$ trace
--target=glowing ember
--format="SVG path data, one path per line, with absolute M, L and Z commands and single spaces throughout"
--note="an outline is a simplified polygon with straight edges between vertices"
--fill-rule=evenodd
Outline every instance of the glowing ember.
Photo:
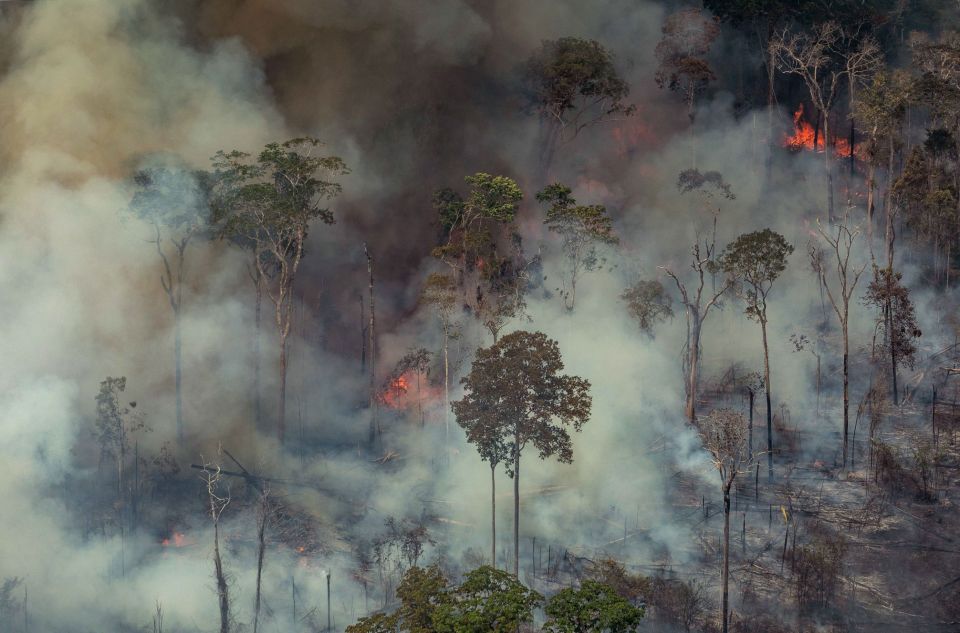
M 410 383 L 406 375 L 406 373 L 392 380 L 385 390 L 381 395 L 382 400 L 385 406 L 396 409 L 404 407 L 403 398 L 408 392 Z

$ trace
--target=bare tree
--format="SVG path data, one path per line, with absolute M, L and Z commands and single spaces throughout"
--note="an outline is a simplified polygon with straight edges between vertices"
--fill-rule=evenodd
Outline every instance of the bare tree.
M 445 446 L 449 449 L 449 423 L 450 403 L 449 399 L 450 377 L 449 343 L 459 335 L 459 327 L 454 317 L 457 300 L 457 294 L 456 283 L 450 275 L 436 274 L 428 275 L 421 297 L 422 301 L 431 307 L 440 322 L 443 338 L 444 408 Z
M 230 615 L 229 588 L 224 568 L 220 548 L 220 534 L 219 529 L 221 516 L 231 501 L 230 491 L 228 486 L 221 491 L 222 472 L 219 463 L 213 463 L 203 462 L 201 478 L 205 482 L 208 502 L 208 512 L 214 529 L 213 554 L 220 619 L 220 633 L 230 633 Z
M 723 557 L 721 581 L 722 585 L 722 601 L 721 612 L 723 633 L 728 633 L 729 605 L 728 590 L 729 576 L 730 492 L 738 474 L 749 472 L 754 456 L 749 452 L 747 444 L 747 424 L 742 414 L 729 409 L 718 409 L 698 420 L 698 426 L 703 445 L 710 454 L 714 466 L 720 477 L 723 495 L 724 505 Z
M 256 519 L 257 527 L 257 563 L 255 597 L 253 633 L 257 633 L 261 608 L 261 581 L 266 545 L 265 536 L 271 510 L 270 491 L 266 484 L 260 485 Z
M 826 181 L 828 218 L 833 219 L 834 211 L 832 160 L 830 146 L 830 114 L 833 109 L 845 83 L 851 88 L 856 87 L 882 67 L 882 54 L 875 40 L 870 35 L 862 36 L 858 30 L 850 32 L 841 27 L 837 22 L 827 21 L 815 26 L 809 31 L 796 32 L 787 27 L 773 37 L 770 44 L 771 57 L 782 72 L 800 77 L 806 86 L 811 100 L 823 116 L 824 166 Z
M 830 247 L 826 250 L 812 242 L 809 247 L 811 265 L 824 287 L 841 329 L 843 350 L 843 453 L 842 464 L 846 466 L 849 426 L 849 320 L 850 300 L 867 264 L 866 260 L 860 267 L 850 261 L 856 240 L 860 233 L 859 227 L 850 225 L 845 213 L 843 220 L 826 229 L 818 220 L 817 228 L 820 238 Z

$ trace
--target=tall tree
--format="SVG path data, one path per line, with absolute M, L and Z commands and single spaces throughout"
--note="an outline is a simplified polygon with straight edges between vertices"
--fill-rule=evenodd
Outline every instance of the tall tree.
M 177 440 L 182 442 L 185 430 L 184 425 L 182 389 L 182 320 L 183 292 L 188 248 L 192 241 L 207 230 L 209 219 L 207 200 L 208 179 L 203 174 L 180 167 L 152 167 L 137 172 L 133 178 L 137 189 L 130 205 L 135 214 L 152 225 L 155 235 L 153 241 L 162 265 L 160 280 L 174 316 L 174 355 Z
M 483 429 L 484 435 L 498 435 L 503 443 L 509 446 L 509 461 L 506 466 L 508 475 L 514 479 L 514 575 L 519 572 L 519 484 L 521 455 L 527 444 L 533 444 L 542 460 L 555 455 L 562 463 L 571 463 L 573 458 L 571 439 L 566 427 L 571 426 L 578 432 L 589 419 L 592 401 L 589 391 L 590 383 L 585 379 L 560 373 L 564 367 L 558 344 L 541 332 L 515 331 L 501 338 L 497 344 L 478 350 L 469 375 L 460 380 L 466 391 L 464 398 L 451 405 L 459 423 L 470 434 L 475 429 Z
M 577 205 L 570 188 L 560 184 L 555 183 L 536 194 L 537 200 L 549 206 L 546 212 L 544 223 L 550 231 L 556 233 L 561 239 L 564 256 L 567 261 L 567 273 L 570 284 L 570 290 L 562 289 L 562 295 L 566 308 L 572 311 L 575 306 L 577 285 L 578 280 L 583 273 L 595 270 L 601 262 L 597 250 L 600 245 L 615 245 L 620 242 L 614 231 L 611 219 L 602 205 Z
M 834 21 L 825 21 L 808 30 L 797 31 L 785 28 L 774 37 L 770 44 L 771 55 L 782 72 L 800 77 L 806 86 L 810 99 L 823 116 L 824 170 L 826 178 L 827 206 L 828 218 L 832 220 L 834 216 L 833 178 L 830 127 L 830 116 L 844 85 L 853 86 L 863 82 L 882 68 L 882 56 L 878 45 L 871 35 L 862 35 L 859 28 L 847 29 Z
M 421 299 L 434 313 L 440 323 L 443 338 L 442 343 L 444 398 L 443 406 L 444 414 L 445 449 L 449 449 L 449 420 L 450 404 L 449 400 L 450 382 L 450 358 L 449 349 L 450 341 L 456 338 L 459 334 L 459 327 L 455 317 L 457 302 L 457 293 L 456 284 L 450 275 L 434 273 L 428 276 L 421 294 Z
M 768 320 L 767 310 L 769 294 L 775 281 L 786 268 L 787 259 L 794 249 L 783 236 L 769 229 L 763 230 L 742 234 L 727 247 L 721 257 L 721 264 L 725 272 L 736 280 L 733 287 L 746 306 L 745 313 L 749 319 L 757 321 L 761 327 L 764 356 L 764 378 L 767 426 L 768 479 L 773 480 L 773 439 L 772 426 L 771 385 L 768 334 L 767 330 Z
M 729 629 L 729 604 L 728 593 L 729 577 L 730 493 L 736 478 L 739 474 L 748 472 L 753 459 L 747 448 L 747 426 L 742 414 L 729 409 L 718 409 L 700 419 L 698 425 L 700 434 L 704 447 L 709 453 L 720 478 L 724 504 L 723 557 L 721 575 L 722 592 L 721 611 L 722 632 L 727 633 Z
M 629 87 L 616 70 L 613 57 L 599 42 L 575 37 L 564 37 L 557 40 L 545 40 L 538 51 L 529 58 L 524 69 L 524 80 L 528 105 L 540 118 L 540 183 L 545 181 L 559 144 L 572 140 L 584 129 L 615 116 L 628 116 L 634 113 L 636 107 L 624 102 L 629 93 Z
M 897 385 L 897 364 L 905 364 L 912 368 L 917 350 L 915 340 L 922 335 L 916 319 L 915 309 L 909 295 L 909 289 L 902 284 L 902 273 L 888 268 L 879 268 L 875 266 L 872 280 L 868 287 L 864 300 L 869 305 L 879 310 L 878 324 L 883 330 L 886 350 L 889 355 L 890 365 L 891 388 L 894 404 L 900 404 Z
M 331 225 L 335 215 L 324 204 L 341 192 L 341 185 L 330 179 L 348 173 L 346 165 L 339 157 L 318 155 L 324 145 L 317 139 L 305 137 L 267 145 L 255 158 L 241 151 L 219 152 L 214 159 L 216 189 L 221 216 L 219 220 L 221 235 L 241 236 L 253 245 L 253 262 L 273 307 L 278 336 L 279 376 L 276 435 L 282 444 L 284 438 L 287 361 L 287 341 L 291 327 L 293 311 L 293 286 L 302 260 L 309 231 L 316 220 Z
M 849 332 L 850 300 L 866 266 L 866 262 L 859 266 L 851 260 L 856 240 L 860 233 L 859 227 L 852 226 L 846 217 L 831 227 L 825 228 L 818 220 L 817 229 L 819 236 L 827 245 L 827 249 L 812 243 L 809 249 L 812 269 L 825 289 L 841 329 L 843 352 L 843 466 L 846 467 L 849 425 Z

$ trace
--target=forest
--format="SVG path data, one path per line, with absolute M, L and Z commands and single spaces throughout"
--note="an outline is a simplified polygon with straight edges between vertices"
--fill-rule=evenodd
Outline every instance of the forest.
M 954 0 L 165 0 L 5 0 L 0 12 L 0 633 L 629 633 L 960 632 L 960 4 Z

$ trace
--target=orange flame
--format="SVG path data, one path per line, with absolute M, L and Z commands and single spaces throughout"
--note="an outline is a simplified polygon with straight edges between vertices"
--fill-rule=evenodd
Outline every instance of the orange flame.
M 403 397 L 409 392 L 409 382 L 405 373 L 392 380 L 385 390 L 381 395 L 384 405 L 390 408 L 397 409 L 403 406 Z
M 804 117 L 804 106 L 801 101 L 793 115 L 794 125 L 794 134 L 785 136 L 782 146 L 795 151 L 814 150 L 814 143 L 816 137 L 816 152 L 824 152 L 825 140 L 822 133 L 818 134 L 816 129 Z M 849 141 L 842 138 L 833 138 L 833 153 L 839 157 L 850 157 L 851 149 Z M 861 146 L 857 145 L 852 149 L 855 156 L 860 157 Z
M 187 540 L 185 534 L 178 532 L 173 532 L 172 535 L 161 540 L 160 544 L 165 547 L 172 546 L 178 548 L 193 544 L 193 542 Z

